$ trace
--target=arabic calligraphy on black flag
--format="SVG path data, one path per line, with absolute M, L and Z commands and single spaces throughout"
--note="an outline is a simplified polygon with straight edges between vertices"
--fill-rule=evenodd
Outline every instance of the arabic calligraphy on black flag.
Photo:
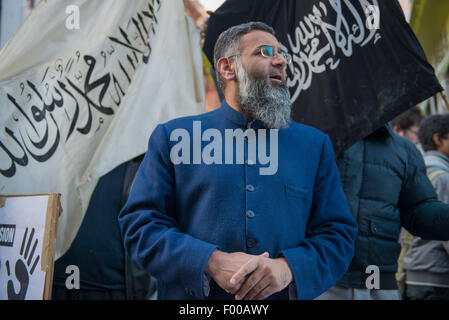
M 273 27 L 281 44 L 293 56 L 293 61 L 287 68 L 288 81 L 293 109 L 292 116 L 295 121 L 314 126 L 329 134 L 338 153 L 382 126 L 396 116 L 442 90 L 432 67 L 427 61 L 425 54 L 407 22 L 397 1 L 360 0 L 228 0 L 210 18 L 204 47 L 203 49 L 210 61 L 213 61 L 213 46 L 220 33 L 231 26 L 250 21 L 263 21 Z

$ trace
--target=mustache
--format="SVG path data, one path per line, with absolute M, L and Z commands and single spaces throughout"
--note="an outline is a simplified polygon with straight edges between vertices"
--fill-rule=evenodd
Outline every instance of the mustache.
M 270 69 L 268 76 L 269 79 L 273 79 L 282 82 L 280 83 L 276 83 L 275 87 L 276 86 L 284 88 L 288 87 L 287 86 L 287 78 L 286 73 L 285 71 L 281 69 L 273 68 L 274 69 Z
M 269 77 L 278 75 L 283 79 L 287 78 L 286 77 L 286 73 L 281 69 L 276 69 L 276 68 L 274 69 L 270 69 L 268 75 Z
M 273 88 L 283 89 L 287 89 L 287 74 L 280 69 L 270 69 L 268 73 L 264 76 L 259 76 L 250 74 L 245 71 L 245 75 L 248 80 L 259 85 L 266 84 Z M 242 76 L 238 74 L 237 77 L 237 81 L 240 82 L 245 80 Z M 272 82 L 273 79 L 280 82 Z

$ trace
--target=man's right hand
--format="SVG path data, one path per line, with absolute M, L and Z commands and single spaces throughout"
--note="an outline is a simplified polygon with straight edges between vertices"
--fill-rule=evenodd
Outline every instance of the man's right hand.
M 205 273 L 212 277 L 217 284 L 223 289 L 227 292 L 231 294 L 235 294 L 241 287 L 242 283 L 235 284 L 231 284 L 230 280 L 237 271 L 245 264 L 250 260 L 257 256 L 248 254 L 241 252 L 228 253 L 220 251 L 217 248 L 212 254 L 207 264 L 205 269 Z M 267 251 L 261 255 L 266 257 L 270 256 Z

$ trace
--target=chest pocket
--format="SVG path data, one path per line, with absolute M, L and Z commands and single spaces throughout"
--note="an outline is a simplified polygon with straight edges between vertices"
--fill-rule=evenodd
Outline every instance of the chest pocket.
M 286 216 L 288 217 L 285 221 L 284 230 L 293 230 L 298 237 L 305 237 L 307 232 L 307 227 L 312 205 L 313 194 L 312 189 L 304 188 L 289 184 L 285 184 L 284 187 L 285 201 L 279 204 L 285 212 Z M 292 246 L 297 245 L 295 242 Z
M 400 224 L 399 220 L 387 220 L 376 216 L 372 216 L 370 223 L 370 228 L 373 235 L 377 238 L 381 238 L 381 239 L 397 241 L 399 236 L 400 228 Z
M 284 184 L 286 185 L 284 187 L 286 196 L 290 198 L 295 198 L 299 199 L 308 200 L 310 197 L 311 193 L 311 189 L 302 188 L 288 184 Z

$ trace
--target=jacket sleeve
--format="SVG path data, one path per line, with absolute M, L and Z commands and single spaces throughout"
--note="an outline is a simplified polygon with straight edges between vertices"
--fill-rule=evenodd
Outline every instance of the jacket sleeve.
M 175 212 L 174 168 L 169 156 L 168 140 L 163 125 L 159 125 L 154 131 L 150 138 L 147 152 L 138 171 L 128 200 L 120 213 L 118 218 L 126 251 L 132 260 L 154 277 L 167 283 L 175 283 L 183 286 L 185 291 L 197 298 L 204 298 L 203 286 L 204 276 L 204 270 L 209 258 L 216 246 L 195 238 L 180 231 L 178 227 Z
M 347 270 L 354 254 L 354 244 L 357 232 L 357 225 L 352 216 L 340 182 L 340 176 L 335 161 L 333 148 L 327 135 L 322 147 L 321 155 L 314 186 L 312 208 L 309 218 L 306 237 L 297 247 L 285 250 L 281 252 L 285 257 L 292 271 L 298 299 L 313 299 L 337 283 Z
M 435 178 L 432 183 L 438 199 L 443 202 L 449 204 L 449 173 L 443 173 L 435 177 Z
M 449 174 L 445 173 L 440 175 L 434 179 L 433 184 L 434 187 L 437 194 L 438 199 L 445 203 L 449 203 Z M 449 255 L 449 241 L 446 241 L 442 243 L 442 244 L 448 255 Z
M 426 240 L 449 240 L 449 205 L 437 200 L 434 189 L 426 174 L 426 168 L 422 156 L 416 148 L 413 146 L 407 149 L 409 157 L 407 165 L 405 179 L 399 196 L 398 207 L 400 211 L 401 224 L 412 234 Z

